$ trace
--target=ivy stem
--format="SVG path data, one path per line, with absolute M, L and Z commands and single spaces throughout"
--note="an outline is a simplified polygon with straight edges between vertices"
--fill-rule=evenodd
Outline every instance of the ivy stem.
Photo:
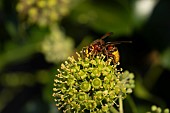
M 119 112 L 122 113 L 123 113 L 123 105 L 122 96 L 120 94 L 119 99 Z

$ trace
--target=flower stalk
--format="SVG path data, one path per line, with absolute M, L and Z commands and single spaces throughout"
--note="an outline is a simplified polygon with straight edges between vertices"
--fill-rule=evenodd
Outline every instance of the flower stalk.
M 123 101 L 121 96 L 120 94 L 119 101 L 119 112 L 122 113 L 123 113 Z

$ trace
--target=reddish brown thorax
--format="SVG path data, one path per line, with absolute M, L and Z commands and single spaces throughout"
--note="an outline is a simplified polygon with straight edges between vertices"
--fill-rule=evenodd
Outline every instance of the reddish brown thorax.
M 94 50 L 98 50 L 99 49 L 99 45 L 98 44 L 94 44 L 94 46 L 93 44 Z
M 113 46 L 109 45 L 107 48 L 107 50 L 112 50 L 113 48 Z

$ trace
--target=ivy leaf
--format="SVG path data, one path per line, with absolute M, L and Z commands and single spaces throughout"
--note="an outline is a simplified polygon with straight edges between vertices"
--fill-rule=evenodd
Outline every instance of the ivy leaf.
M 132 11 L 128 9 L 131 7 L 126 4 L 126 5 L 119 4 L 121 3 L 114 2 L 108 3 L 110 2 L 103 2 L 106 4 L 104 4 L 101 2 L 94 2 L 87 0 L 86 0 L 75 7 L 70 15 L 72 20 L 81 23 L 79 24 L 84 24 L 96 30 L 103 32 L 113 31 L 117 34 L 128 34 L 132 32 L 133 27 L 132 20 L 132 15 L 131 17 Z

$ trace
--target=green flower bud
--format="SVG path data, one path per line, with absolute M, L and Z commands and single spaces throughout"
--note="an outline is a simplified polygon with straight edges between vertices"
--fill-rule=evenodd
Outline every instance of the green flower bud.
M 104 106 L 102 106 L 102 111 L 106 113 L 109 111 L 109 106 L 107 104 Z
M 78 95 L 78 97 L 79 101 L 83 101 L 82 102 L 88 99 L 88 95 L 86 93 L 82 92 L 81 91 Z
M 96 100 L 101 101 L 103 98 L 103 92 L 101 91 L 97 91 L 94 96 L 94 100 L 95 98 Z
M 169 113 L 169 109 L 167 107 L 165 110 L 164 108 L 164 113 Z
M 94 100 L 87 100 L 87 102 L 85 104 L 86 109 L 89 110 L 94 110 L 96 108 L 97 104 Z
M 88 92 L 91 88 L 91 84 L 89 82 L 85 81 L 81 83 L 80 88 L 82 91 Z
M 94 89 L 99 89 L 101 87 L 102 83 L 102 81 L 98 78 L 94 78 L 96 79 L 93 79 L 92 83 L 92 87 L 96 88 Z
M 151 107 L 151 111 L 147 112 L 148 113 L 169 113 L 169 109 L 167 108 L 166 107 L 163 111 L 160 107 L 155 106 L 157 105 L 152 105 Z

